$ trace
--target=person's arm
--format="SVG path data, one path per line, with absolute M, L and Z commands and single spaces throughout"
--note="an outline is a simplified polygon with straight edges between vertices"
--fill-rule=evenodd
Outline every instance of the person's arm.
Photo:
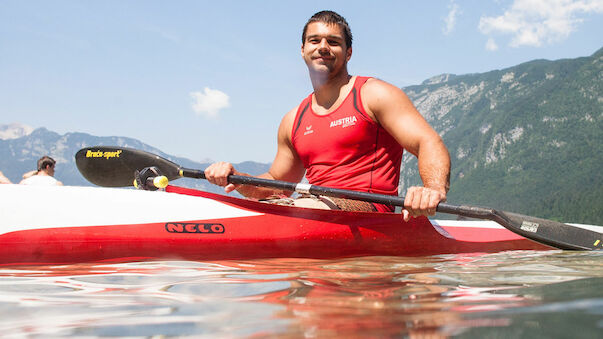
M 12 183 L 0 170 L 0 184 L 10 184 Z
M 277 145 L 277 153 L 269 171 L 256 177 L 274 180 L 281 180 L 291 182 L 299 182 L 303 177 L 305 170 L 302 163 L 294 149 L 291 140 L 291 132 L 297 108 L 286 114 L 282 120 L 278 130 Z M 208 181 L 217 185 L 226 187 L 224 191 L 228 193 L 236 189 L 239 193 L 246 197 L 260 199 L 276 194 L 281 194 L 290 195 L 293 193 L 285 191 L 268 188 L 264 188 L 251 185 L 236 185 L 227 183 L 227 176 L 231 174 L 246 176 L 250 176 L 249 174 L 237 171 L 232 164 L 225 162 L 220 162 L 210 165 L 205 171 L 205 175 Z
M 362 91 L 363 104 L 368 113 L 385 129 L 394 137 L 403 148 L 417 157 L 419 173 L 423 182 L 423 187 L 411 187 L 406 191 L 404 217 L 407 221 L 410 216 L 434 215 L 438 203 L 445 200 L 449 187 L 450 159 L 448 151 L 441 138 L 416 109 L 410 100 L 402 90 L 392 85 L 376 79 L 371 79 L 363 86 Z
M 35 175 L 38 173 L 38 170 L 32 170 L 27 172 L 22 175 L 22 179 L 26 179 Z

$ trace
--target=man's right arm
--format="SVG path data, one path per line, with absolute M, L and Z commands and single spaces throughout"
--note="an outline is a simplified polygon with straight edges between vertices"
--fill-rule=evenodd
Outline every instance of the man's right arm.
M 297 109 L 297 108 L 287 113 L 282 120 L 278 130 L 277 145 L 277 153 L 269 171 L 256 177 L 267 179 L 276 180 L 281 180 L 291 182 L 299 182 L 303 177 L 305 170 L 302 163 L 293 147 L 291 140 L 291 132 Z M 235 185 L 227 182 L 227 178 L 230 174 L 246 176 L 251 176 L 249 174 L 237 171 L 232 164 L 224 162 L 217 162 L 208 167 L 205 171 L 207 180 L 217 185 L 226 187 L 224 191 L 228 193 L 236 189 L 239 193 L 246 197 L 258 199 L 262 199 L 271 195 L 280 194 L 290 195 L 292 192 L 285 191 L 268 188 L 264 188 L 251 185 Z

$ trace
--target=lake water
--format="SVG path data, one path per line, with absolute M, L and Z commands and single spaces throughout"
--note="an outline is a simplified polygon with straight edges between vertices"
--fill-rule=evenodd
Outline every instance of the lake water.
M 513 251 L 493 254 L 471 254 L 422 257 L 367 257 L 332 260 L 283 259 L 214 262 L 168 261 L 40 266 L 0 267 L 0 336 L 36 338 L 59 337 L 109 337 L 154 338 L 177 337 L 213 338 L 393 338 L 603 338 L 603 252 Z

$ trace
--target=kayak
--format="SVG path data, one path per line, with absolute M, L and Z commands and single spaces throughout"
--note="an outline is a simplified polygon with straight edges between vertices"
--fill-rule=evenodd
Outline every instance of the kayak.
M 146 191 L 134 189 L 68 186 L 56 187 L 13 185 L 0 185 L 0 196 L 5 197 L 0 208 L 0 264 L 52 264 L 84 262 L 150 260 L 154 259 L 201 260 L 253 259 L 264 258 L 336 258 L 358 256 L 415 256 L 475 252 L 495 252 L 509 250 L 545 250 L 553 248 L 524 238 L 491 221 L 457 220 L 433 220 L 423 217 L 404 222 L 399 214 L 321 210 L 278 205 L 169 185 L 164 191 Z

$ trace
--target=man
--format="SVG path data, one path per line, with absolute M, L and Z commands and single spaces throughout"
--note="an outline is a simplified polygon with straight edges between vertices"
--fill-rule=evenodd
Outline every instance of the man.
M 64 185 L 54 178 L 55 168 L 56 161 L 48 156 L 43 156 L 38 160 L 37 165 L 37 173 L 28 172 L 29 176 L 25 175 L 24 176 L 28 176 L 22 180 L 19 184 L 30 185 L 60 186 Z
M 279 127 L 277 153 L 269 171 L 258 177 L 297 182 L 305 175 L 310 183 L 332 187 L 396 195 L 397 191 L 403 148 L 418 157 L 418 167 L 424 186 L 408 188 L 403 211 L 404 220 L 408 221 L 410 217 L 433 215 L 438 203 L 445 200 L 449 184 L 450 160 L 448 152 L 442 140 L 418 112 L 406 95 L 399 88 L 377 79 L 348 75 L 347 64 L 352 55 L 352 35 L 346 20 L 335 12 L 323 11 L 312 16 L 303 29 L 301 54 L 308 68 L 314 92 L 299 105 L 284 116 Z M 208 167 L 204 173 L 210 182 L 224 187 L 227 193 L 235 189 L 246 197 L 262 199 L 274 194 L 291 193 L 247 185 L 235 185 L 227 183 L 227 175 L 249 175 L 237 171 L 230 163 L 218 162 Z M 394 211 L 391 206 L 372 204 L 373 211 Z M 326 208 L 334 205 L 347 205 L 331 198 Z

